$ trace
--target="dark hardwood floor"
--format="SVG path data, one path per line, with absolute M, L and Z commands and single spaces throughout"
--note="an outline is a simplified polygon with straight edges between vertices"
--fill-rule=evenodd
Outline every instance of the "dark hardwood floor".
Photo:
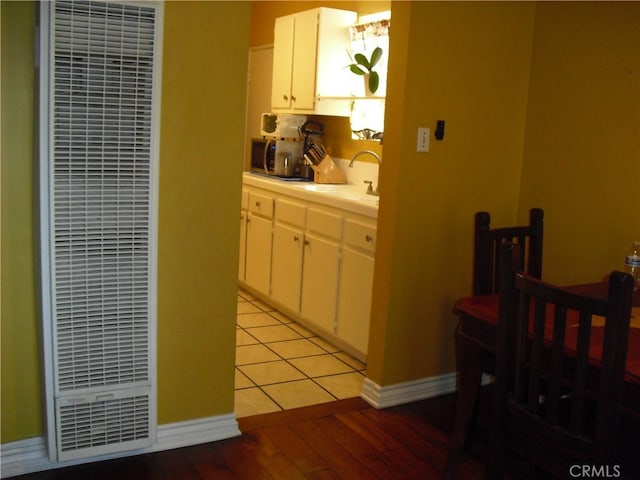
M 377 411 L 359 397 L 315 406 L 238 419 L 243 436 L 207 444 L 19 476 L 14 480 L 224 480 L 228 479 L 247 480 L 293 480 L 300 479 L 323 480 L 335 479 L 354 480 L 439 479 L 445 465 L 455 399 L 453 394 Z M 486 455 L 486 440 L 487 412 L 481 401 L 479 427 L 472 447 L 459 469 L 459 479 L 480 479 L 484 477 L 483 459 Z M 509 459 L 507 470 L 509 479 L 528 478 L 513 459 Z M 639 478 L 625 475 L 620 478 Z

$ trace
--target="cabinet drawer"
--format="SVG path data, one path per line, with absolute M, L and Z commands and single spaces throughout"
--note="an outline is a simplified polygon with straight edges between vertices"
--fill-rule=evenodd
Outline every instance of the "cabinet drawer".
M 342 216 L 326 212 L 312 208 L 309 208 L 307 215 L 307 230 L 313 232 L 338 240 L 342 239 L 343 220 Z
M 347 219 L 345 223 L 344 235 L 345 241 L 348 245 L 370 252 L 375 252 L 376 234 L 376 227 Z
M 273 218 L 274 202 L 274 198 L 270 196 L 257 193 L 253 192 L 249 192 L 249 210 L 253 213 L 258 214 L 264 217 L 269 218 Z
M 249 191 L 246 189 L 242 189 L 241 202 L 241 209 L 245 210 L 248 209 L 249 203 Z
M 307 208 L 305 205 L 284 199 L 276 199 L 276 205 L 275 216 L 277 220 L 291 224 L 300 227 L 304 227 L 305 225 Z

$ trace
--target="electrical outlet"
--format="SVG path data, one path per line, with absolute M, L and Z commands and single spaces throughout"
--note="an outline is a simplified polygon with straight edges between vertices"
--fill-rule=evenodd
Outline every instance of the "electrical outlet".
M 424 128 L 420 127 L 422 128 L 418 128 L 417 143 L 417 152 L 429 152 L 430 128 Z

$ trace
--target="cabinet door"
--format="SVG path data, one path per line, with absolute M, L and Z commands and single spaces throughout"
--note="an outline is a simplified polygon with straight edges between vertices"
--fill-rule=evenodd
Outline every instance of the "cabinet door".
M 245 281 L 246 247 L 246 231 L 247 211 L 241 211 L 240 216 L 240 243 L 239 252 L 238 273 L 238 277 L 240 281 Z
M 337 335 L 347 343 L 366 355 L 368 347 L 369 330 L 371 307 L 374 264 L 374 257 L 344 247 L 341 269 L 337 319 Z
M 265 295 L 269 295 L 271 260 L 272 236 L 272 221 L 249 213 L 247 218 L 246 249 L 245 283 Z
M 318 33 L 318 9 L 302 12 L 295 16 L 294 40 L 293 45 L 293 65 L 291 81 L 292 108 L 296 110 L 313 110 L 315 105 L 317 51 Z
M 355 75 L 346 67 L 351 61 L 347 52 L 353 48 L 351 38 L 349 26 L 357 23 L 357 13 L 327 8 L 319 8 L 320 14 L 317 30 L 317 50 L 315 72 L 316 70 L 316 95 L 320 97 L 338 97 L 349 96 L 353 93 L 351 88 L 354 80 L 362 82 L 362 78 Z M 320 99 L 319 106 L 323 103 Z
M 300 305 L 300 292 L 302 276 L 303 242 L 303 231 L 276 222 L 273 233 L 273 254 L 271 274 L 271 298 L 297 313 Z
M 272 84 L 272 93 L 271 104 L 273 109 L 287 109 L 291 107 L 291 83 L 293 60 L 294 38 L 294 16 L 279 17 L 275 21 Z
M 338 243 L 326 240 L 307 233 L 305 240 L 301 304 L 301 316 L 328 332 L 335 333 L 335 324 L 339 262 L 340 247 Z

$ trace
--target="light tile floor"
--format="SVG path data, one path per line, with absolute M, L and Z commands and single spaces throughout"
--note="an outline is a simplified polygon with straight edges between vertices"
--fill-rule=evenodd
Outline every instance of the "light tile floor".
M 235 383 L 235 412 L 237 417 L 241 417 L 317 404 L 360 395 L 364 379 L 366 365 L 335 347 L 328 342 L 262 302 L 243 290 L 239 290 L 238 296 Z

